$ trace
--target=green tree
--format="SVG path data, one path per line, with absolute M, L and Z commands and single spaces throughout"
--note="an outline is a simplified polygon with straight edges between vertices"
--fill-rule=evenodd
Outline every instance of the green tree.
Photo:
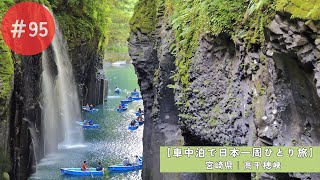
M 109 15 L 110 15 L 111 23 L 109 26 L 109 39 L 107 47 L 105 53 L 105 60 L 112 62 L 123 60 L 125 61 L 130 60 L 130 58 L 128 54 L 127 39 L 129 37 L 130 29 L 129 25 L 129 21 L 133 13 L 134 6 L 137 0 L 113 0 L 112 5 L 111 4 Z

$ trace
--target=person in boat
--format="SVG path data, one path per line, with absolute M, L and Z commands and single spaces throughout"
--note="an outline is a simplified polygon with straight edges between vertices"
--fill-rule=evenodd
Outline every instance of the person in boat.
M 93 125 L 93 121 L 91 120 L 89 120 L 89 125 Z
M 128 157 L 125 157 L 124 161 L 123 159 L 123 165 L 126 166 L 132 166 L 132 165 L 129 160 Z
M 103 169 L 103 167 L 101 161 L 98 162 L 98 168 L 97 166 L 96 171 L 102 171 Z
M 87 103 L 85 108 L 86 110 L 90 110 L 89 104 Z
M 134 92 L 137 92 L 137 88 L 136 89 L 135 87 Z
M 135 126 L 136 122 L 136 120 L 132 120 L 130 124 L 130 126 Z
M 142 108 L 139 108 L 138 111 L 140 114 L 144 112 L 140 109 Z
M 85 160 L 81 167 L 81 170 L 84 171 L 88 170 L 86 163 L 86 162 Z
M 90 110 L 93 110 L 93 106 L 94 105 L 90 104 Z
M 118 105 L 120 106 L 117 108 L 122 109 L 122 105 Z
M 136 158 L 135 161 L 135 165 L 140 165 L 141 163 L 140 159 L 139 158 L 137 154 L 135 157 Z
M 121 89 L 117 87 L 116 87 L 115 91 L 116 93 L 120 93 Z
M 138 116 L 137 119 L 138 122 L 142 122 L 142 117 L 140 116 Z

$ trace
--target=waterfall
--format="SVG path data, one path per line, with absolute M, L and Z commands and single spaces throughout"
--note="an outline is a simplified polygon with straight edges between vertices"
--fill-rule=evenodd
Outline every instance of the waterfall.
M 62 132 L 63 141 L 60 145 L 64 147 L 71 147 L 82 142 L 83 137 L 81 128 L 79 128 L 75 122 L 81 120 L 80 104 L 74 76 L 73 73 L 72 67 L 67 50 L 67 45 L 63 38 L 63 37 L 56 20 L 55 22 L 56 28 L 55 35 L 52 42 L 52 47 L 54 59 L 54 62 L 51 62 L 47 52 L 45 50 L 42 55 L 42 66 L 43 70 L 42 77 L 42 126 L 44 141 L 44 153 L 47 154 L 52 152 L 57 149 L 57 146 Z M 50 63 L 56 65 L 57 72 L 54 74 L 51 70 Z
M 58 123 L 57 125 L 59 119 L 57 107 L 56 93 L 54 90 L 54 79 L 53 79 L 51 70 L 50 65 L 50 60 L 46 51 L 45 50 L 42 54 L 42 66 L 43 70 L 42 77 L 42 126 L 42 132 L 44 132 L 44 154 L 48 154 L 53 152 L 57 149 L 58 139 L 57 135 L 58 133 L 57 129 L 58 125 Z
M 74 76 L 71 63 L 69 58 L 67 45 L 63 38 L 63 37 L 56 20 L 56 26 L 55 37 L 53 38 L 52 45 L 54 53 L 55 62 L 57 66 L 58 74 L 56 80 L 57 97 L 59 110 L 61 116 L 62 124 L 64 131 L 64 145 L 72 145 L 81 142 L 82 138 L 82 131 L 74 127 L 76 126 L 75 122 L 81 120 L 80 104 Z

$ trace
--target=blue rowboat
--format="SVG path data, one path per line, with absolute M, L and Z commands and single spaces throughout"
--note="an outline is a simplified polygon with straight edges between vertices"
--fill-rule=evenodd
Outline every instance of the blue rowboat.
M 144 115 L 143 111 L 142 113 L 136 112 L 136 116 Z
M 116 164 L 118 165 L 108 166 L 109 171 L 133 171 L 142 169 L 142 164 L 131 166 L 125 166 L 122 164 Z
M 133 96 L 139 96 L 139 92 L 137 91 L 132 91 L 131 94 Z
M 138 164 L 133 165 L 129 166 L 124 166 L 123 164 L 119 164 L 110 166 L 108 166 L 109 171 L 133 171 L 137 170 L 142 169 L 142 158 L 140 155 L 139 159 L 140 163 Z
M 133 99 L 123 99 L 125 100 L 121 100 L 121 104 L 127 104 L 133 101 L 131 100 Z
M 117 108 L 118 113 L 119 112 L 123 112 L 127 110 L 127 107 L 123 108 Z
M 143 125 L 144 121 L 138 121 L 139 125 Z
M 118 88 L 117 89 L 116 88 L 114 92 L 119 94 L 119 92 L 120 94 L 122 90 Z
M 94 124 L 92 125 L 83 125 L 81 126 L 85 129 L 95 129 L 99 128 L 99 124 Z
M 136 121 L 135 125 L 133 126 L 132 127 L 129 123 L 128 130 L 133 130 L 131 131 L 138 129 L 139 125 L 140 124 Z
M 137 100 L 135 101 L 139 100 L 142 100 L 142 97 L 131 97 L 132 100 Z
M 82 171 L 81 168 L 62 168 L 60 169 L 61 173 L 66 174 L 78 176 L 100 176 L 104 175 L 104 171 L 103 170 L 101 171 L 96 171 L 96 169 L 94 168 L 90 168 L 86 171 Z
M 95 112 L 99 110 L 97 109 L 88 110 L 85 108 L 81 108 L 85 111 L 90 112 Z

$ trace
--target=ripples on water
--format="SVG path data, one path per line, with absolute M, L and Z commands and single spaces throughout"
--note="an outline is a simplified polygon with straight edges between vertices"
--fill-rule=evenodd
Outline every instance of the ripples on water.
M 48 155 L 39 162 L 37 166 L 37 172 L 29 179 L 34 180 L 39 179 L 43 180 L 58 179 L 81 179 L 85 180 L 92 179 L 99 179 L 121 180 L 125 179 L 132 180 L 141 180 L 141 170 L 125 173 L 110 173 L 106 171 L 104 177 L 82 177 L 63 175 L 60 172 L 60 168 L 67 167 L 80 167 L 84 160 L 86 160 L 89 167 L 95 167 L 98 165 L 98 161 L 102 161 L 104 168 L 110 165 L 121 163 L 124 157 L 129 157 L 129 159 L 134 160 L 134 155 L 142 155 L 143 148 L 142 146 L 143 126 L 141 126 L 135 131 L 128 131 L 127 129 L 130 122 L 135 117 L 135 113 L 138 108 L 143 106 L 141 101 L 137 101 L 130 104 L 128 110 L 122 113 L 117 113 L 116 108 L 119 104 L 121 99 L 125 98 L 126 94 L 124 91 L 120 96 L 115 95 L 112 91 L 109 91 L 109 95 L 106 104 L 95 107 L 100 111 L 93 113 L 84 112 L 83 115 L 84 119 L 91 119 L 100 125 L 100 129 L 94 129 L 84 130 L 84 144 L 66 145 L 59 145 L 58 150 L 56 153 Z M 111 74 L 109 74 L 110 79 L 109 84 L 110 89 L 115 88 L 120 83 L 128 89 L 133 89 L 137 86 L 136 79 L 131 80 L 134 75 L 133 67 L 129 65 L 128 70 L 124 71 L 125 68 L 120 68 L 122 75 L 116 78 L 111 78 L 118 75 L 117 68 L 112 68 Z M 74 126 L 75 130 L 80 129 L 79 125 L 75 124 Z M 127 78 L 131 78 L 129 84 Z M 123 71 L 128 74 L 123 75 Z M 118 81 L 111 81 L 116 79 Z

